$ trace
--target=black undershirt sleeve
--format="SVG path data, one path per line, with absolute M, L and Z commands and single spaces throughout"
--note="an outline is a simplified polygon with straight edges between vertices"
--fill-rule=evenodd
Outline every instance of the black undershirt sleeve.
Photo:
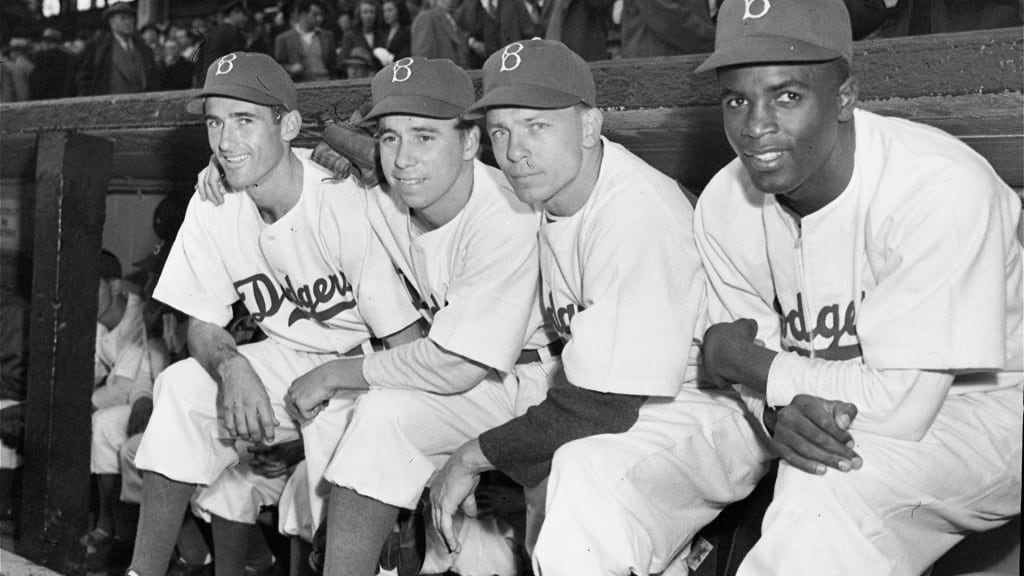
M 549 475 L 554 452 L 561 446 L 573 440 L 604 433 L 621 433 L 631 428 L 638 418 L 639 408 L 649 397 L 597 392 L 567 384 L 549 390 L 545 400 L 522 415 L 481 435 L 479 440 L 482 451 L 489 461 L 501 471 L 523 486 L 530 487 L 537 485 Z

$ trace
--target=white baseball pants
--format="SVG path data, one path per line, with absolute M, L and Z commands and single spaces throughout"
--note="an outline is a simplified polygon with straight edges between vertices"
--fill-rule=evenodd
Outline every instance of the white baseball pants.
M 773 501 L 765 516 L 762 537 L 739 568 L 739 576 L 847 576 L 917 576 L 971 531 L 985 531 L 999 526 L 1021 511 L 1022 421 L 1022 385 L 1006 389 L 949 396 L 927 434 L 919 441 L 906 441 L 855 431 L 856 449 L 864 460 L 863 468 L 845 474 L 831 469 L 823 476 L 811 475 L 781 463 Z
M 735 396 L 717 391 L 708 391 L 686 388 L 674 399 L 651 399 L 641 407 L 638 421 L 626 433 L 597 435 L 570 442 L 556 451 L 548 481 L 546 515 L 533 556 L 534 572 L 546 576 L 604 575 L 641 576 L 662 572 L 671 567 L 673 573 L 686 574 L 685 564 L 676 560 L 679 555 L 688 555 L 690 540 L 726 506 L 747 496 L 767 470 L 771 455 L 745 416 L 746 406 Z
M 240 460 L 235 440 L 231 439 L 218 421 L 216 407 L 217 385 L 196 360 L 186 359 L 172 365 L 162 372 L 155 384 L 153 414 L 136 457 L 138 469 L 157 472 L 173 480 L 205 486 L 202 508 L 230 520 L 251 523 L 255 521 L 252 511 L 260 502 L 275 503 L 284 485 L 284 479 L 269 481 L 244 467 L 232 471 L 221 481 L 225 471 L 236 466 Z M 316 354 L 294 351 L 269 340 L 240 346 L 239 351 L 250 363 L 267 390 L 278 426 L 275 431 L 275 444 L 299 438 L 299 430 L 284 409 L 284 396 L 294 379 L 325 362 L 337 358 L 335 354 Z M 322 477 L 314 467 L 317 456 L 333 450 L 334 446 L 323 446 L 318 443 L 338 438 L 346 426 L 357 392 L 334 400 L 303 430 L 303 440 L 310 468 L 310 485 Z M 327 434 L 317 434 L 320 429 L 338 429 Z

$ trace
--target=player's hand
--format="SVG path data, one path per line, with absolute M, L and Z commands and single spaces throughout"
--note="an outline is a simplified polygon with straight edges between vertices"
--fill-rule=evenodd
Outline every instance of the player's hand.
M 811 474 L 825 474 L 828 467 L 845 472 L 858 469 L 864 464 L 861 458 L 853 449 L 854 439 L 848 430 L 858 412 L 854 404 L 802 394 L 796 396 L 790 404 L 778 410 L 773 422 L 766 422 L 769 428 L 774 428 L 772 435 L 774 447 L 781 457 L 789 464 Z
M 755 343 L 758 327 L 757 322 L 752 319 L 740 319 L 733 322 L 725 322 L 712 325 L 704 334 L 701 352 L 701 377 L 704 382 L 708 382 L 718 387 L 729 387 L 738 383 L 727 376 L 732 363 L 736 361 L 734 344 L 738 342 L 745 343 Z
M 279 444 L 271 445 L 260 444 L 250 445 L 247 449 L 252 456 L 250 464 L 251 468 L 255 473 L 268 478 L 274 478 L 286 475 L 292 467 L 304 458 L 303 441 L 300 439 Z
M 153 400 L 149 397 L 139 397 L 132 405 L 126 429 L 127 436 L 130 437 L 143 432 L 147 426 L 153 410 Z
M 274 416 L 269 397 L 261 380 L 248 362 L 242 356 L 238 356 L 222 363 L 218 369 L 221 379 L 217 400 L 218 417 L 231 438 L 241 439 L 254 443 L 271 443 L 275 435 L 275 428 L 280 424 Z
M 433 524 L 445 545 L 450 553 L 459 553 L 462 545 L 458 542 L 455 516 L 460 509 L 465 516 L 476 517 L 478 512 L 474 492 L 480 480 L 479 473 L 464 465 L 464 457 L 468 451 L 479 450 L 479 444 L 475 441 L 463 445 L 449 458 L 444 466 L 434 477 L 430 490 Z
M 301 423 L 305 422 L 315 417 L 325 408 L 345 377 L 343 360 L 334 360 L 318 366 L 294 380 L 285 396 L 285 406 L 287 411 L 292 418 Z
M 200 172 L 197 178 L 196 192 L 203 201 L 207 201 L 219 206 L 223 203 L 225 195 L 233 192 L 230 188 L 227 182 L 222 169 L 215 155 L 211 155 L 209 164 Z

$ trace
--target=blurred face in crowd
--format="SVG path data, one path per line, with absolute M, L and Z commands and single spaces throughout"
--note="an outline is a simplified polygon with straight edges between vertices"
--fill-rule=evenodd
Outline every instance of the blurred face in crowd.
M 325 16 L 324 10 L 319 6 L 314 4 L 310 6 L 309 10 L 299 15 L 299 23 L 302 28 L 307 31 L 312 31 L 321 27 Z
M 124 13 L 119 13 L 109 16 L 109 25 L 112 32 L 119 36 L 129 36 L 135 32 L 136 17 L 132 14 Z
M 166 39 L 163 44 L 163 52 L 165 63 L 172 64 L 179 60 L 181 56 L 181 47 L 174 39 Z
M 147 27 L 142 31 L 141 35 L 143 40 L 148 46 L 153 47 L 157 47 L 159 44 L 159 31 L 151 27 Z
M 122 281 L 117 278 L 100 278 L 99 282 L 97 306 L 97 321 L 105 320 L 107 316 L 111 312 L 115 305 L 118 297 L 121 293 L 122 287 Z
M 192 45 L 192 40 L 187 30 L 184 28 L 175 26 L 177 27 L 172 28 L 170 35 L 178 44 L 182 50 Z
M 376 24 L 377 14 L 377 5 L 371 2 L 361 2 L 358 11 L 361 23 L 364 30 L 372 30 Z
M 399 16 L 399 10 L 397 4 L 391 0 L 382 4 L 382 15 L 384 22 L 390 26 L 391 25 L 398 22 Z
M 344 33 L 351 31 L 352 27 L 352 16 L 347 12 L 342 12 L 337 19 L 337 25 L 339 29 Z
M 437 7 L 449 12 L 453 11 L 454 4 L 454 0 L 436 0 L 434 5 Z

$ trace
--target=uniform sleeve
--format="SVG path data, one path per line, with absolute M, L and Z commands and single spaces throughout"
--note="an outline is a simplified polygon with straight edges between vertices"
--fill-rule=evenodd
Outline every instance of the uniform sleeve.
M 560 446 L 577 439 L 605 433 L 621 433 L 630 429 L 638 418 L 640 408 L 648 398 L 644 396 L 596 392 L 567 384 L 551 389 L 543 402 L 528 409 L 526 413 L 482 434 L 478 439 L 483 453 L 494 466 L 525 487 L 535 486 L 550 474 L 551 461 L 555 452 Z
M 196 319 L 219 326 L 225 326 L 232 318 L 231 306 L 238 298 L 234 285 L 222 260 L 219 241 L 214 232 L 216 224 L 213 220 L 211 210 L 218 210 L 223 217 L 233 217 L 236 213 L 223 207 L 204 206 L 197 193 L 190 202 L 184 220 L 169 254 L 154 292 L 154 298 Z
M 524 344 L 531 311 L 537 304 L 540 277 L 536 235 L 538 215 L 525 211 L 512 214 L 492 213 L 491 217 L 475 223 L 469 237 L 459 244 L 465 251 L 457 256 L 461 261 L 454 273 L 447 294 L 448 300 L 435 315 L 428 337 L 443 349 L 504 372 L 510 371 Z
M 490 370 L 486 367 L 444 350 L 427 338 L 422 338 L 413 342 L 391 349 L 375 353 L 366 357 L 363 364 L 363 376 L 372 387 L 397 389 L 420 390 L 438 394 L 457 394 L 470 389 L 480 383 Z
M 953 374 L 913 370 L 878 370 L 870 368 L 857 360 L 834 361 L 801 357 L 795 353 L 788 352 L 777 355 L 770 368 L 767 386 L 767 402 L 774 406 L 786 406 L 800 393 L 853 403 L 859 410 L 851 428 L 900 439 L 916 441 L 923 436 L 939 411 L 954 380 Z
M 857 329 L 865 363 L 875 369 L 988 370 L 1005 369 L 1010 352 L 1007 348 L 1007 321 L 1009 308 L 1020 305 L 1019 279 L 1008 279 L 1008 275 L 1020 273 L 1020 245 L 1014 237 L 1021 212 L 1020 200 L 993 175 L 949 164 L 918 172 L 924 175 L 920 180 L 903 184 L 917 192 L 893 208 L 875 209 L 867 219 L 866 241 L 867 258 L 876 286 L 868 291 L 858 312 Z
M 584 232 L 582 264 L 584 309 L 576 313 L 571 322 L 572 336 L 562 353 L 567 378 L 575 385 L 595 391 L 671 397 L 677 394 L 686 378 L 687 361 L 697 327 L 704 313 L 704 279 L 692 233 L 692 210 L 681 192 L 678 203 L 672 204 L 654 204 L 641 211 L 627 199 L 610 201 Z

